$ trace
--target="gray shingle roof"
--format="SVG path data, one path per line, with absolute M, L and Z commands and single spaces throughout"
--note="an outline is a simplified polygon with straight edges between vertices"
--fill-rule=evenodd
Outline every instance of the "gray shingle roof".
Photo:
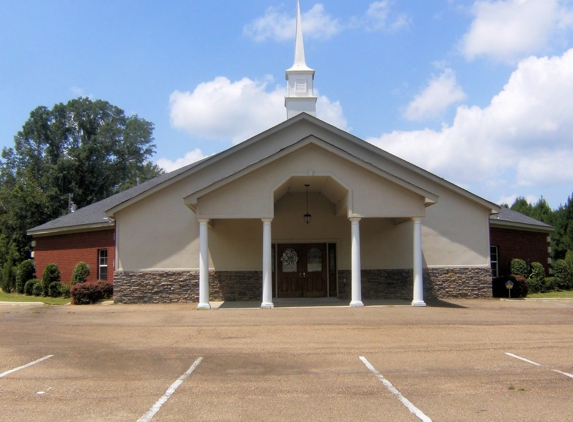
M 114 224 L 107 219 L 105 212 L 114 207 L 135 197 L 140 194 L 173 178 L 202 162 L 202 160 L 170 172 L 166 173 L 132 188 L 121 192 L 110 197 L 77 210 L 73 213 L 68 214 L 31 229 L 27 233 L 32 235 L 47 231 L 62 229 L 70 230 L 79 229 L 83 226 L 89 226 L 98 224 L 105 225 L 107 222 L 112 228 Z
M 533 228 L 544 230 L 549 232 L 553 230 L 553 227 L 547 224 L 527 216 L 523 214 L 504 207 L 501 207 L 499 214 L 490 215 L 490 219 L 494 224 L 498 222 L 502 225 L 505 223 L 509 223 L 508 225 L 530 226 Z

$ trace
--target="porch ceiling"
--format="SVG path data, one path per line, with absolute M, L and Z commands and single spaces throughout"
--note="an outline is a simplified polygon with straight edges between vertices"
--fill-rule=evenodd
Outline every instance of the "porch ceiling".
M 319 193 L 321 194 L 334 204 L 338 204 L 344 200 L 348 192 L 348 190 L 330 176 L 310 176 L 293 176 L 286 181 L 274 191 L 274 202 L 276 202 L 284 196 L 288 194 L 302 193 L 306 192 L 305 184 L 309 184 L 308 193 Z

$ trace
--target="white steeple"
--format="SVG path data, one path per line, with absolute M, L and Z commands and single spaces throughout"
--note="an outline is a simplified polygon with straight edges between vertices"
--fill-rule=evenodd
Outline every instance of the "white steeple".
M 297 0 L 296 36 L 295 47 L 295 58 L 293 66 L 286 71 L 286 77 L 288 88 L 288 92 L 285 98 L 285 106 L 287 110 L 287 119 L 293 117 L 302 112 L 316 116 L 316 107 L 317 97 L 314 96 L 313 83 L 315 71 L 306 65 L 304 47 L 301 15 L 300 10 L 300 0 Z

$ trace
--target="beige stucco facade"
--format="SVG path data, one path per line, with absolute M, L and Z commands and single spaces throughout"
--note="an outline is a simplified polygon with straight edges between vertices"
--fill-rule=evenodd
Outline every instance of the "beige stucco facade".
M 109 212 L 116 222 L 117 266 L 118 271 L 197 270 L 199 265 L 199 218 L 209 219 L 209 267 L 218 271 L 258 271 L 262 264 L 262 218 L 272 219 L 272 243 L 319 242 L 337 243 L 338 269 L 350 269 L 350 217 L 360 217 L 362 269 L 412 269 L 412 218 L 421 218 L 424 268 L 461 267 L 487 267 L 489 263 L 489 216 L 492 211 L 492 204 L 391 155 L 311 117 L 301 115 L 196 166 L 179 178 Z M 305 224 L 301 216 L 306 212 L 305 184 L 309 184 L 309 212 L 313 215 L 311 224 Z

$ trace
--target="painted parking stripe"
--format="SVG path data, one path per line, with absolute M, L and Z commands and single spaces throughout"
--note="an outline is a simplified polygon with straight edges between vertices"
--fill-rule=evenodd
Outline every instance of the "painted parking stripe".
M 147 413 L 140 418 L 137 422 L 149 422 L 155 415 L 176 390 L 191 373 L 196 369 L 201 362 L 203 358 L 199 357 L 186 372 L 182 375 L 170 386 L 166 392 L 151 408 Z
M 544 300 L 543 303 L 546 303 L 557 306 L 568 307 L 573 308 L 573 306 L 571 305 L 564 304 L 562 303 L 558 303 L 550 301 Z
M 31 362 L 27 364 L 13 369 L 2 373 L 0 374 L 0 378 L 1 378 L 12 373 L 17 371 L 34 365 L 50 358 L 54 356 L 52 355 L 48 355 L 44 357 L 35 361 Z
M 568 377 L 573 378 L 573 375 L 569 373 L 568 373 L 558 370 L 553 369 L 554 372 L 564 375 Z
M 359 358 L 370 371 L 387 387 L 389 391 L 393 393 L 407 409 L 421 420 L 425 422 L 432 422 L 432 420 L 427 416 L 419 409 L 412 403 L 407 399 L 387 380 L 373 367 L 365 357 L 361 356 Z
M 516 355 L 509 353 L 504 353 L 507 355 L 534 365 L 538 366 L 542 366 L 541 364 L 534 362 Z M 564 375 L 568 377 L 573 378 L 573 374 L 554 369 L 552 369 L 552 371 Z
M 518 359 L 536 366 L 541 366 L 541 364 L 534 362 L 530 360 L 524 358 L 511 353 L 504 353 L 507 355 L 516 359 Z

